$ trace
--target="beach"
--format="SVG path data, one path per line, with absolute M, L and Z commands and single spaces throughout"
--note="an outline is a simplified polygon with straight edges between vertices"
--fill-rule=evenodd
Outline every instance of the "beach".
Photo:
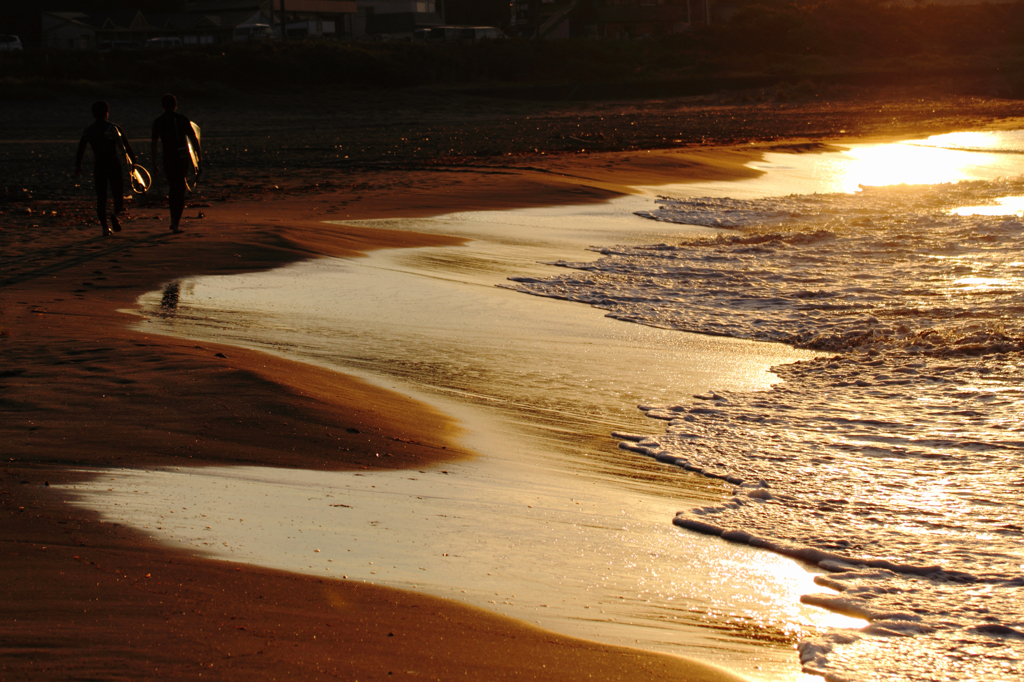
M 211 173 L 210 189 L 188 206 L 184 235 L 171 236 L 159 205 L 134 206 L 124 234 L 102 241 L 97 227 L 80 225 L 88 210 L 81 198 L 60 197 L 53 178 L 42 178 L 34 202 L 5 206 L 2 335 L 5 540 L 11 548 L 5 561 L 6 670 L 14 678 L 96 673 L 130 677 L 142 668 L 162 677 L 220 676 L 340 675 L 350 679 L 408 673 L 433 677 L 583 678 L 730 679 L 729 674 L 688 660 L 567 638 L 455 602 L 347 581 L 314 578 L 196 558 L 68 504 L 54 489 L 89 478 L 82 468 L 258 465 L 327 471 L 425 468 L 478 456 L 460 442 L 460 425 L 433 406 L 324 369 L 228 345 L 200 344 L 140 331 L 130 310 L 140 296 L 186 276 L 231 274 L 271 269 L 318 256 L 353 258 L 377 249 L 457 246 L 459 237 L 347 225 L 344 221 L 424 217 L 457 211 L 600 202 L 628 193 L 629 187 L 757 175 L 748 166 L 764 149 L 750 144 L 748 127 L 725 127 L 717 137 L 747 143 L 714 149 L 581 152 L 552 149 L 509 164 L 367 164 L 341 182 L 314 164 L 265 162 L 256 174 Z M 991 103 L 988 108 L 900 124 L 930 133 L 993 122 L 1014 110 L 1010 104 Z M 838 117 L 829 133 L 854 130 L 859 117 Z M 50 129 L 45 146 L 50 163 L 61 143 Z M 820 141 L 790 132 L 795 144 L 813 150 Z M 872 134 L 907 133 L 875 126 Z

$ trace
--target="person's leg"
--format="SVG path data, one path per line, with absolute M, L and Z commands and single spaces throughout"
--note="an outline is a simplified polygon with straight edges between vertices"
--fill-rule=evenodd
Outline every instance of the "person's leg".
M 186 185 L 184 175 L 179 175 L 173 178 L 169 178 L 170 189 L 169 198 L 172 228 L 180 229 L 179 224 L 184 210 Z
M 113 199 L 113 212 L 110 217 L 110 220 L 113 231 L 120 232 L 121 228 L 119 216 L 123 208 L 123 175 L 120 166 L 110 170 L 109 182 Z
M 186 185 L 184 172 L 180 165 L 172 164 L 165 164 L 165 176 L 168 182 L 169 192 L 168 194 L 171 219 L 171 224 L 170 229 L 176 232 L 180 231 L 179 223 L 184 210 Z
M 97 215 L 102 228 L 102 234 L 105 236 L 110 234 L 107 221 L 106 212 L 106 203 L 108 180 L 108 174 L 101 169 L 97 168 L 94 173 L 94 183 L 97 201 Z

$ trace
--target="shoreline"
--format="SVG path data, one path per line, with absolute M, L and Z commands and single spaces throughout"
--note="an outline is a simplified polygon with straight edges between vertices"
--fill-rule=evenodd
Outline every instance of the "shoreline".
M 334 647 L 356 645 L 354 630 L 409 619 L 408 608 L 428 609 L 443 616 L 450 639 L 491 637 L 487 645 L 438 651 L 433 638 L 441 626 L 416 618 L 420 642 L 403 646 L 402 666 L 448 675 L 474 669 L 490 678 L 530 676 L 529 669 L 573 677 L 585 671 L 596 679 L 619 679 L 664 670 L 667 679 L 739 679 L 731 674 L 696 661 L 576 640 L 461 604 L 386 588 L 304 577 L 188 556 L 57 499 L 49 485 L 74 483 L 87 468 L 227 464 L 269 464 L 310 469 L 411 468 L 472 456 L 453 442 L 458 426 L 431 408 L 332 372 L 242 349 L 145 334 L 128 327 L 135 298 L 181 276 L 262 270 L 314 256 L 355 257 L 369 249 L 460 243 L 455 239 L 326 224 L 334 194 L 269 202 L 240 202 L 209 209 L 208 217 L 186 221 L 184 235 L 165 234 L 162 210 L 139 210 L 117 238 L 70 241 L 65 234 L 51 234 L 43 252 L 57 255 L 52 263 L 32 262 L 20 273 L 11 271 L 0 294 L 4 312 L 3 342 L 5 407 L 18 416 L 0 427 L 6 448 L 2 505 L 11 527 L 4 539 L 11 549 L 2 568 L 7 586 L 3 613 L 11 624 L 5 673 L 28 679 L 145 666 L 161 676 L 183 676 L 216 658 L 211 648 L 225 650 L 236 667 L 245 649 L 234 650 L 238 631 L 224 626 L 227 611 L 241 611 L 254 584 L 283 593 L 270 610 L 249 608 L 247 629 L 297 632 L 294 636 L 264 635 L 261 648 L 299 646 L 303 656 L 348 675 L 366 665 L 380 673 L 396 656 L 385 650 L 338 662 Z M 406 194 L 362 217 L 436 214 L 445 209 L 599 201 L 619 193 L 584 180 L 525 173 L 514 184 L 503 174 L 486 193 L 477 182 L 455 187 L 433 205 L 415 202 Z M 347 633 L 338 632 L 333 646 L 308 641 L 309 631 L 284 617 L 291 597 L 306 600 L 304 622 L 312 612 L 325 621 L 343 620 L 335 604 L 316 595 L 326 590 L 363 605 Z M 57 665 L 39 644 L 57 636 L 66 654 Z M 269 667 L 278 674 L 294 671 L 295 660 L 279 659 Z M 161 629 L 191 607 L 194 613 L 169 632 Z M 367 623 L 376 601 L 389 604 L 388 612 Z M 128 632 L 145 633 L 148 640 L 114 644 Z M 253 658 L 244 668 L 249 675 L 269 665 Z M 382 462 L 372 452 L 386 446 L 396 456 Z M 567 649 L 581 656 L 568 663 Z M 311 218 L 295 219 L 301 209 Z M 496 193 L 512 185 L 519 191 Z
M 401 661 L 412 669 L 431 661 L 440 675 L 464 670 L 495 679 L 519 676 L 529 656 L 538 662 L 533 675 L 578 675 L 582 669 L 616 680 L 661 666 L 679 679 L 728 679 L 729 675 L 672 657 L 581 642 L 457 604 L 394 590 L 338 583 L 346 594 L 323 599 L 326 581 L 183 556 L 80 510 L 71 513 L 47 491 L 48 483 L 73 481 L 72 466 L 128 466 L 212 463 L 272 463 L 303 468 L 378 466 L 368 454 L 376 441 L 407 450 L 394 464 L 421 465 L 439 456 L 471 457 L 450 444 L 456 425 L 424 406 L 398 401 L 327 371 L 317 371 L 241 349 L 145 335 L 124 327 L 136 297 L 177 277 L 159 276 L 187 266 L 190 274 L 224 274 L 269 268 L 320 255 L 353 257 L 364 249 L 420 245 L 382 240 L 376 230 L 324 225 L 319 221 L 421 215 L 489 207 L 602 201 L 623 191 L 615 176 L 636 178 L 637 165 L 625 163 L 574 181 L 558 175 L 468 173 L 472 181 L 448 186 L 443 196 L 404 190 L 390 201 L 346 212 L 339 192 L 265 202 L 247 201 L 211 207 L 201 226 L 193 219 L 178 239 L 164 233 L 163 211 L 145 208 L 109 248 L 97 238 L 44 248 L 78 250 L 8 278 L 0 292 L 5 321 L 0 333 L 4 360 L 4 408 L 29 421 L 0 427 L 6 447 L 3 507 L 12 524 L 4 539 L 18 550 L 2 565 L 8 587 L 3 615 L 20 624 L 10 637 L 18 677 L 50 677 L 59 669 L 47 666 L 48 641 L 73 625 L 79 632 L 59 641 L 79 672 L 160 665 L 159 676 L 192 676 L 199 665 L 232 658 L 229 676 L 325 672 L 332 646 L 309 641 L 308 611 L 338 621 L 337 599 L 361 605 L 347 635 L 332 633 L 336 647 L 350 646 L 384 622 L 412 619 L 419 631 L 419 647 L 405 642 Z M 444 648 L 436 639 L 441 627 L 412 609 L 433 609 L 464 629 L 445 632 L 451 641 L 488 631 L 500 652 L 485 657 L 486 646 Z M 358 407 L 337 397 L 342 390 L 390 407 L 392 416 L 408 409 L 423 410 L 400 429 L 365 409 L 339 422 L 337 410 Z M 279 656 L 270 665 L 250 648 L 226 652 L 241 633 L 263 628 L 262 649 L 296 647 L 295 655 Z M 270 610 L 247 606 L 248 625 L 235 626 L 227 613 L 242 610 L 254 591 L 284 593 Z M 77 610 L 94 596 L 106 605 L 105 626 Z M 680 164 L 667 163 L 647 172 L 679 182 Z M 161 603 L 173 599 L 190 621 L 162 633 L 177 608 Z M 370 656 L 378 666 L 394 660 L 394 650 L 382 645 Z M 297 203 L 326 214 L 296 222 Z M 144 633 L 134 642 L 100 645 L 129 631 Z M 166 573 L 159 590 L 151 588 L 155 567 Z M 564 664 L 566 646 L 587 658 Z M 202 420 L 228 403 L 230 417 Z M 392 607 L 386 615 L 368 616 L 380 601 Z M 646 152 L 621 152 L 609 157 L 646 156 Z M 137 449 L 151 449 L 162 454 L 139 456 Z M 143 226 L 150 213 L 162 219 Z M 278 433 L 270 441 L 257 431 Z M 385 674 L 381 666 L 364 672 Z

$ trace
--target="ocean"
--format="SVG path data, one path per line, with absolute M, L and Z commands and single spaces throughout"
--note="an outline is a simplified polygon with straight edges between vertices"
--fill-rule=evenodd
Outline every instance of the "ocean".
M 803 602 L 868 620 L 866 628 L 836 630 L 799 644 L 804 669 L 839 679 L 874 680 L 1020 679 L 1024 670 L 1024 321 L 1024 180 L 1014 178 L 925 185 L 864 186 L 851 193 L 806 194 L 740 200 L 729 198 L 661 199 L 659 209 L 641 213 L 652 220 L 719 227 L 720 234 L 667 244 L 600 248 L 597 262 L 553 262 L 571 273 L 542 279 L 514 278 L 518 291 L 592 304 L 618 319 L 661 328 L 768 341 L 826 352 L 824 356 L 776 368 L 783 382 L 764 392 L 708 392 L 677 403 L 639 406 L 650 417 L 667 423 L 662 433 L 620 434 L 622 448 L 736 486 L 730 500 L 678 513 L 674 525 L 798 558 L 828 571 L 814 581 L 830 591 L 801 596 Z M 996 154 L 1017 159 L 1024 149 L 1019 133 L 983 137 L 934 139 L 921 144 L 969 157 Z
M 437 405 L 460 420 L 481 459 L 421 472 L 310 474 L 262 469 L 113 472 L 78 490 L 82 503 L 179 545 L 224 558 L 419 589 L 492 608 L 569 634 L 703 658 L 757 679 L 904 680 L 1020 679 L 1024 673 L 1024 552 L 1021 521 L 1024 313 L 1024 133 L 989 131 L 847 147 L 779 148 L 752 164 L 766 172 L 757 180 L 654 187 L 606 205 L 361 223 L 468 237 L 468 247 L 386 251 L 356 261 L 318 260 L 267 273 L 176 282 L 141 299 L 144 330 L 253 347 L 339 369 Z

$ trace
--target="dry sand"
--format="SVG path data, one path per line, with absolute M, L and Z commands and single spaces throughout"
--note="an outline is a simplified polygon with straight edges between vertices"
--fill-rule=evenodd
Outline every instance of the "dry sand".
M 127 312 L 139 295 L 182 277 L 259 270 L 319 255 L 354 257 L 372 248 L 457 244 L 457 239 L 325 225 L 320 221 L 441 214 L 452 211 L 601 201 L 627 190 L 625 183 L 652 185 L 701 177 L 745 177 L 753 149 L 737 149 L 547 155 L 505 167 L 383 168 L 361 178 L 359 187 L 303 185 L 302 173 L 272 175 L 280 191 L 238 192 L 228 201 L 200 199 L 187 209 L 184 235 L 167 231 L 165 211 L 157 204 L 134 209 L 121 234 L 103 240 L 97 226 L 81 224 L 91 209 L 80 197 L 24 206 L 10 203 L 0 216 L 3 271 L 0 275 L 0 435 L 3 468 L 0 483 L 3 555 L 0 565 L 0 674 L 6 679 L 98 678 L 316 678 L 373 679 L 406 675 L 436 679 L 735 679 L 728 673 L 684 659 L 584 642 L 450 601 L 365 584 L 317 579 L 201 559 L 158 546 L 144 536 L 67 505 L 49 484 L 75 482 L 92 467 L 257 464 L 330 470 L 379 467 L 416 467 L 474 455 L 457 446 L 458 426 L 430 407 L 332 372 L 247 351 L 149 335 L 128 327 L 139 319 Z M 956 128 L 946 117 L 931 130 Z M 385 447 L 394 458 L 376 457 Z

